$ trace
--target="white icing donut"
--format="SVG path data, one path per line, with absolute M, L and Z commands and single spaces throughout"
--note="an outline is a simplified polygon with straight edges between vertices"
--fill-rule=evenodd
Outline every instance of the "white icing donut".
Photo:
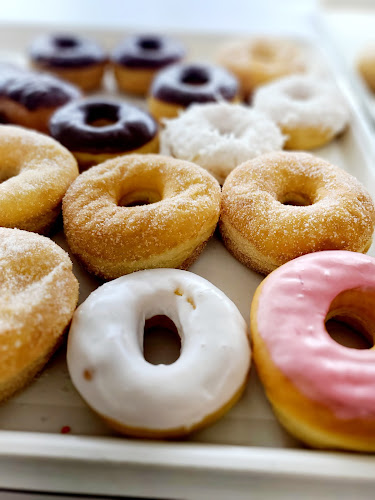
M 254 108 L 266 114 L 279 125 L 284 134 L 293 136 L 295 130 L 302 131 L 306 139 L 306 143 L 301 145 L 298 139 L 294 141 L 293 137 L 289 137 L 285 146 L 290 149 L 308 149 L 319 146 L 330 140 L 344 129 L 348 122 L 349 117 L 347 108 L 336 86 L 330 82 L 324 81 L 315 76 L 307 75 L 292 75 L 260 87 L 256 92 L 253 99 Z M 319 131 L 319 139 L 307 137 L 313 135 L 315 131 Z M 309 141 L 313 141 L 310 146 Z
M 69 371 L 75 386 L 87 403 L 115 429 L 127 434 L 145 437 L 164 437 L 181 436 L 211 422 L 220 416 L 238 399 L 246 382 L 250 363 L 250 349 L 245 322 L 238 310 L 226 295 L 208 281 L 190 272 L 172 269 L 156 269 L 136 272 L 102 285 L 75 312 L 69 336 L 67 358 Z M 170 365 L 154 365 L 146 361 L 143 355 L 143 336 L 145 320 L 159 315 L 164 315 L 174 321 L 181 339 L 181 351 L 179 359 Z
M 271 152 L 282 149 L 285 139 L 276 125 L 264 114 L 241 105 L 219 102 L 221 103 L 199 104 L 190 107 L 177 118 L 165 121 L 165 127 L 160 136 L 160 143 L 161 153 L 169 156 L 194 162 L 207 170 L 222 184 L 229 173 L 237 166 L 245 161 L 265 153 Z

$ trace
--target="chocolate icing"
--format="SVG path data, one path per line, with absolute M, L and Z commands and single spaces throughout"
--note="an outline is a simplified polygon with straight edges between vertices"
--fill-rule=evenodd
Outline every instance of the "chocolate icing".
M 231 101 L 236 95 L 238 91 L 238 83 L 235 77 L 224 68 L 210 64 L 194 63 L 185 64 L 181 63 L 166 68 L 158 73 L 153 82 L 151 89 L 151 95 L 155 98 L 162 101 L 186 107 L 192 103 L 201 103 L 225 100 Z
M 180 61 L 185 55 L 185 50 L 182 44 L 175 40 L 165 36 L 149 34 L 142 34 L 128 37 L 119 44 L 114 50 L 112 56 L 113 61 L 117 64 L 132 68 L 143 69 L 158 69 L 170 64 Z
M 107 56 L 104 50 L 93 40 L 71 34 L 58 34 L 54 35 L 43 35 L 34 40 L 30 47 L 29 53 L 32 61 L 47 68 L 79 68 L 103 63 L 107 61 Z
M 148 113 L 134 106 L 120 101 L 90 98 L 69 104 L 59 109 L 52 117 L 50 123 L 50 134 L 71 151 L 82 152 L 98 152 L 111 153 L 131 151 L 142 146 L 154 138 L 158 131 L 157 123 Z M 101 120 L 113 122 L 103 126 L 96 126 L 92 124 Z
M 55 108 L 81 96 L 80 92 L 75 86 L 53 76 L 44 74 L 39 74 L 6 64 L 0 64 L 0 97 L 5 97 L 25 107 L 30 111 L 34 111 L 40 108 Z

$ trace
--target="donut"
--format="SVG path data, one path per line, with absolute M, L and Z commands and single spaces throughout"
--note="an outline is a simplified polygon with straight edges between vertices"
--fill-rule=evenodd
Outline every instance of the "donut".
M 75 86 L 53 76 L 45 74 L 40 74 L 18 68 L 8 64 L 0 64 L 0 114 L 3 122 L 19 125 L 46 133 L 48 133 L 48 123 L 51 115 L 61 106 L 81 96 L 80 91 Z
M 0 172 L 0 227 L 16 228 L 47 234 L 61 212 L 62 199 L 68 187 L 78 174 L 77 164 L 71 153 L 53 139 L 43 134 L 11 125 L 0 125 L 0 155 L 1 159 Z
M 63 214 L 65 234 L 70 248 L 87 270 L 105 279 L 112 279 L 137 270 L 159 267 L 176 267 L 186 269 L 199 255 L 216 227 L 220 209 L 220 186 L 210 174 L 195 164 L 158 155 L 129 155 L 109 160 L 82 173 L 70 187 L 63 200 Z
M 51 118 L 49 128 L 51 136 L 53 137 L 70 150 L 77 160 L 81 169 L 85 169 L 91 166 L 120 155 L 132 153 L 147 153 L 158 152 L 159 147 L 158 126 L 154 119 L 145 111 L 125 102 L 103 98 L 88 98 L 68 104 L 59 109 Z
M 372 346 L 375 321 L 375 259 L 361 254 L 341 250 L 319 252 L 302 256 L 282 266 L 270 274 L 256 290 L 251 308 L 251 329 L 254 359 L 259 375 L 278 418 L 288 431 L 310 446 L 322 448 L 340 448 L 359 451 L 375 451 L 375 396 L 374 392 L 375 354 L 373 348 L 361 350 L 347 347 L 336 342 L 327 332 L 326 322 L 333 318 L 344 322 L 370 338 Z
M 208 281 L 192 273 L 174 269 L 155 269 L 136 272 L 105 284 L 91 294 L 79 308 L 74 316 L 69 334 L 67 356 L 69 373 L 75 386 L 88 405 L 116 430 L 127 435 L 151 438 L 174 438 L 184 436 L 215 421 L 238 400 L 245 386 L 250 365 L 250 349 L 245 321 L 232 301 L 222 292 Z M 172 364 L 151 364 L 145 360 L 143 352 L 143 336 L 149 322 L 163 326 L 162 319 L 167 318 L 173 322 L 181 339 L 181 350 L 179 358 Z
M 242 40 L 237 40 L 224 44 L 219 50 L 217 58 L 219 63 L 230 71 L 238 78 L 240 84 L 241 94 L 245 99 L 253 93 L 254 89 L 261 85 L 290 74 L 300 73 L 304 73 L 307 69 L 304 59 L 304 50 L 294 42 L 286 39 L 267 37 L 255 37 L 257 38 Z
M 238 84 L 236 78 L 224 68 L 212 64 L 194 63 L 182 63 L 169 66 L 158 73 L 152 83 L 148 100 L 148 106 L 151 113 L 155 118 L 159 120 L 163 118 L 173 118 L 177 116 L 179 112 L 183 110 L 193 103 L 203 103 L 220 101 L 224 100 L 229 102 L 238 100 Z
M 30 59 L 33 67 L 38 70 L 52 72 L 62 79 L 67 80 L 76 85 L 85 91 L 90 91 L 100 87 L 108 57 L 104 50 L 94 41 L 88 38 L 66 33 L 62 34 L 44 34 L 36 38 L 32 43 L 29 50 Z
M 332 83 L 307 75 L 294 75 L 277 80 L 259 88 L 255 93 L 253 101 L 254 108 L 267 114 L 281 129 L 286 136 L 285 149 L 313 149 L 324 145 L 332 140 L 345 129 L 349 120 L 349 115 L 347 107 L 336 86 Z
M 67 253 L 51 240 L 43 236 L 25 231 L 0 227 L 0 318 L 0 334 L 1 338 L 0 351 L 0 401 L 4 400 L 33 380 L 34 376 L 41 370 L 61 342 L 66 328 L 69 324 L 78 301 L 78 283 L 72 272 L 72 264 Z
M 277 126 L 264 114 L 241 105 L 224 102 L 218 103 L 194 104 L 176 118 L 164 121 L 164 126 L 160 136 L 160 153 L 193 162 L 208 170 L 222 185 L 229 173 L 237 166 L 247 160 L 268 152 L 282 149 L 285 140 Z
M 130 36 L 125 39 L 114 49 L 111 57 L 115 78 L 119 89 L 125 92 L 141 95 L 146 95 L 150 87 L 151 83 L 157 72 L 169 65 L 180 62 L 185 56 L 186 52 L 184 46 L 178 41 L 170 37 L 154 34 L 140 34 Z
M 375 209 L 372 199 L 364 187 L 350 174 L 324 160 L 307 153 L 297 152 L 277 152 L 261 156 L 244 163 L 233 171 L 227 178 L 223 186 L 220 222 L 220 228 L 225 246 L 240 262 L 252 269 L 263 274 L 267 274 L 282 264 L 303 254 L 325 250 L 348 250 L 365 253 L 371 245 L 375 221 Z
M 374 45 L 370 45 L 372 46 L 365 47 L 361 52 L 358 57 L 357 63 L 357 67 L 358 71 L 368 87 L 372 92 L 375 92 L 375 49 Z

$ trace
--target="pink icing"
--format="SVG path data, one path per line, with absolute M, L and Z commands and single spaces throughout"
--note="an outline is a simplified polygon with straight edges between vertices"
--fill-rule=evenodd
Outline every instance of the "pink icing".
M 325 251 L 305 255 L 289 262 L 276 270 L 265 281 L 260 294 L 257 316 L 258 329 L 268 348 L 273 361 L 302 394 L 315 401 L 323 403 L 327 407 L 339 418 L 345 419 L 367 417 L 375 417 L 375 349 L 361 350 L 346 347 L 339 344 L 330 337 L 325 328 L 325 319 L 334 298 L 343 291 L 356 288 L 364 289 L 375 289 L 375 259 L 359 253 L 344 251 Z

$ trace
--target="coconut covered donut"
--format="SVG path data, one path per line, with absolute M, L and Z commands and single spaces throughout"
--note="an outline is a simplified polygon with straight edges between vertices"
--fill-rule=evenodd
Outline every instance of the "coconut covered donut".
M 42 233 L 48 232 L 60 213 L 62 199 L 68 187 L 78 174 L 77 164 L 71 153 L 56 141 L 42 134 L 14 126 L 0 125 L 0 155 L 1 159 L 0 172 L 0 226 L 17 228 Z
M 222 415 L 237 401 L 245 386 L 251 358 L 246 324 L 235 305 L 218 289 L 208 281 L 192 273 L 174 269 L 154 269 L 134 273 L 117 279 L 100 287 L 81 305 L 75 314 L 69 334 L 67 358 L 69 371 L 74 384 L 87 403 L 116 430 L 129 435 L 151 438 L 167 438 L 183 436 L 214 421 Z M 174 323 L 181 340 L 181 349 L 179 358 L 171 364 L 152 364 L 145 360 L 143 349 L 143 336 L 149 324 L 160 325 L 164 317 Z
M 323 146 L 344 130 L 348 123 L 349 115 L 347 107 L 335 85 L 312 76 L 302 75 L 295 75 L 286 77 L 259 88 L 254 96 L 253 102 L 255 109 L 262 111 L 276 122 L 286 136 L 285 148 L 290 149 L 311 149 Z
M 197 258 L 216 227 L 220 209 L 220 186 L 208 172 L 191 163 L 162 156 L 150 155 L 129 155 L 109 160 L 82 173 L 72 185 L 65 196 L 63 203 L 63 213 L 65 233 L 71 250 L 89 271 L 105 279 L 112 279 L 137 270 L 158 267 L 170 267 L 187 268 Z
M 72 264 L 67 253 L 49 239 L 33 233 L 16 229 L 0 228 L 0 334 L 1 338 L 0 351 L 0 400 L 4 400 L 32 380 L 45 364 L 61 341 L 64 331 L 69 324 L 78 300 L 78 283 L 72 272 Z
M 207 104 L 193 105 L 177 118 L 165 121 L 160 140 L 161 146 L 161 153 L 196 163 L 207 170 L 222 184 L 229 173 L 237 166 L 245 161 L 265 153 L 283 149 L 284 138 L 279 129 L 267 116 L 260 112 L 252 110 L 244 106 L 221 102 Z
M 256 290 L 251 309 L 251 329 L 255 364 L 269 399 L 281 423 L 295 436 L 311 446 L 323 448 L 341 448 L 359 451 L 375 452 L 375 396 L 374 391 L 375 355 L 374 348 L 366 349 L 349 348 L 338 343 L 328 334 L 326 323 L 332 318 L 343 321 L 365 335 L 374 345 L 375 307 L 375 259 L 358 253 L 342 251 L 325 251 L 302 256 L 282 266 L 269 275 Z
M 282 264 L 303 254 L 325 250 L 341 249 L 365 253 L 370 248 L 375 222 L 375 207 L 369 194 L 359 181 L 341 169 L 324 160 L 307 153 L 278 152 L 258 157 L 237 167 L 228 177 L 223 186 L 220 222 L 220 228 L 224 243 L 230 252 L 245 265 L 263 274 L 267 274 Z
M 304 53 L 301 47 L 291 41 L 284 39 L 260 37 L 247 40 L 240 40 L 231 42 L 224 45 L 220 50 L 218 56 L 218 62 L 231 71 L 239 79 L 242 94 L 245 98 L 253 93 L 254 89 L 271 81 L 282 77 L 286 75 L 305 72 L 307 69 L 304 59 Z

